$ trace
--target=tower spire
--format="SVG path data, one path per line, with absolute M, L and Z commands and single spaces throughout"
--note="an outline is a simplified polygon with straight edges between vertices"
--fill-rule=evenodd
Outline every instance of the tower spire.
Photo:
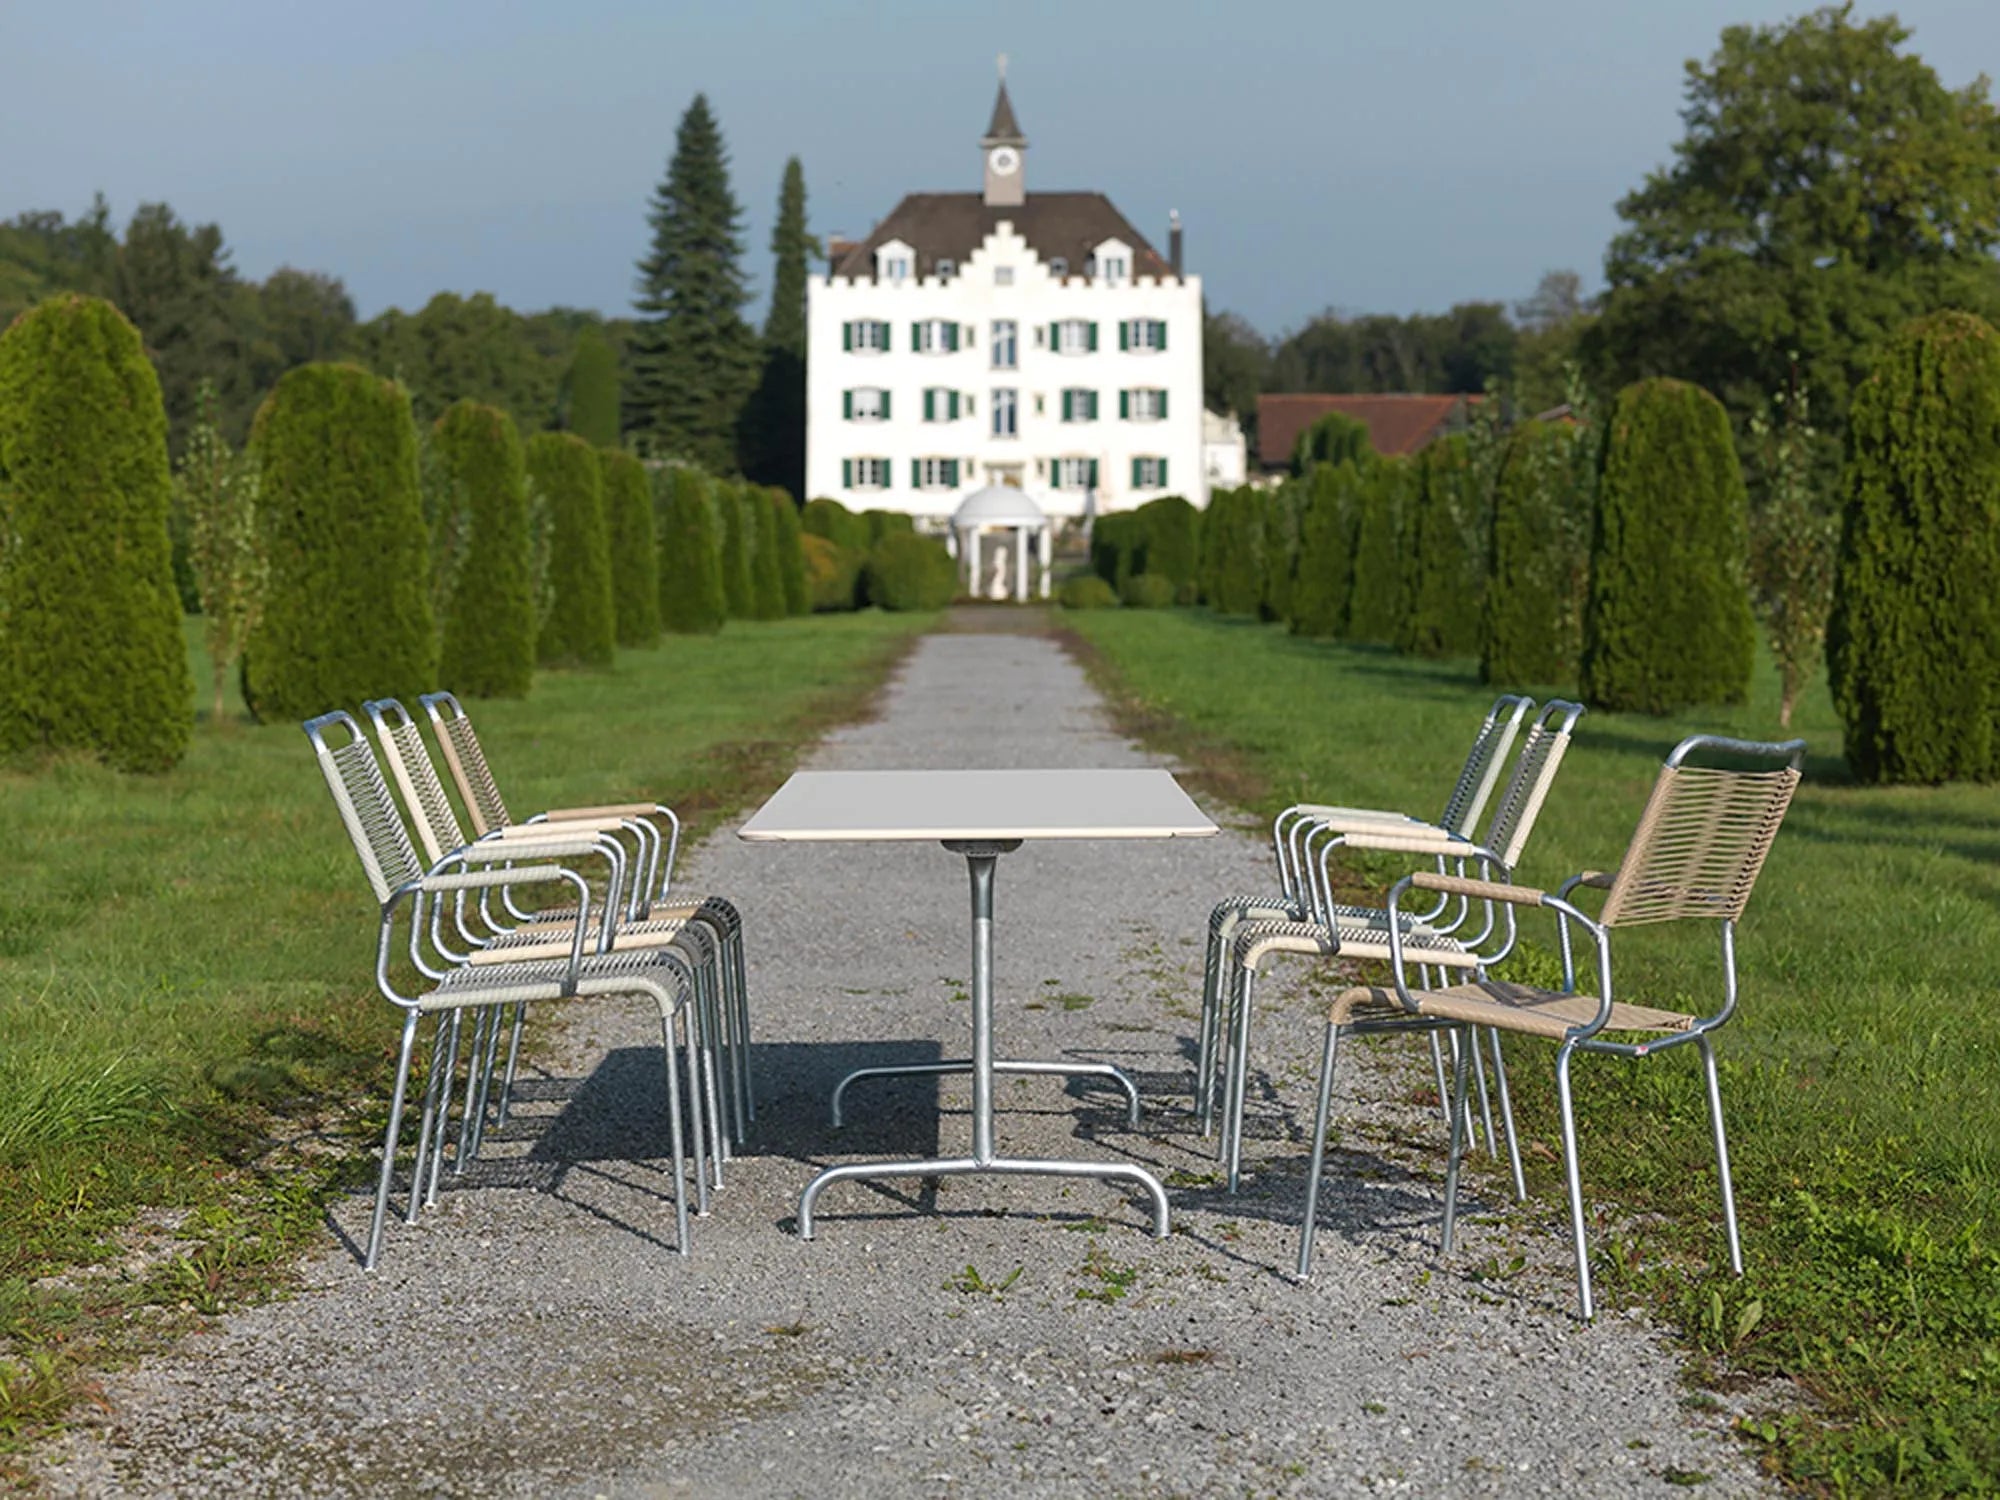
M 985 147 L 1008 145 L 1018 148 L 1027 144 L 1014 113 L 1006 86 L 1007 57 L 1003 52 L 998 59 L 998 89 L 991 119 L 981 143 Z

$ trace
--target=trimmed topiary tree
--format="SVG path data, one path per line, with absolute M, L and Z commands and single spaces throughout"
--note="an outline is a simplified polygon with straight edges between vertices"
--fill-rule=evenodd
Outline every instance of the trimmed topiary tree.
M 777 551 L 786 615 L 797 616 L 811 613 L 812 605 L 801 544 L 803 535 L 799 507 L 787 491 L 776 486 L 767 488 L 766 494 L 777 523 Z
M 1587 702 L 1610 709 L 1663 714 L 1691 705 L 1741 702 L 1747 694 L 1755 651 L 1755 627 L 1747 590 L 1747 495 L 1726 413 L 1718 401 L 1698 385 L 1652 378 L 1620 391 L 1609 426 L 1591 553 L 1591 581 L 1585 615 L 1581 686 Z
M 408 393 L 398 384 L 350 364 L 300 365 L 281 378 L 256 415 L 251 439 L 260 473 L 260 534 L 267 568 L 265 601 L 245 651 L 244 694 L 255 712 L 264 719 L 299 719 L 385 695 L 409 700 L 435 686 L 438 642 L 430 600 L 430 545 L 422 511 L 416 435 Z
M 1869 377 L 1855 392 L 1848 420 L 1842 528 L 1827 652 L 1835 702 L 1844 722 L 1846 758 L 1858 778 L 1873 782 L 1988 781 L 2000 776 L 2000 613 L 1993 593 L 2000 570 L 2000 333 L 1970 313 L 1944 312 L 1916 320 L 1886 342 Z
M 676 466 L 663 477 L 664 498 L 660 507 L 659 546 L 660 613 L 664 630 L 676 634 L 699 634 L 720 632 L 728 616 L 722 576 L 720 527 L 709 481 L 694 467 Z
M 761 486 L 745 484 L 741 493 L 753 527 L 752 574 L 754 617 L 760 620 L 783 619 L 789 612 L 786 599 L 779 523 L 767 491 Z
M 1408 494 L 1414 483 L 1413 464 L 1406 458 L 1384 459 L 1370 467 L 1354 525 L 1353 580 L 1349 595 L 1346 632 L 1348 639 L 1371 644 L 1394 644 L 1404 619 L 1402 541 Z
M 1220 492 L 1211 502 L 1210 548 L 1212 567 L 1208 595 L 1210 604 L 1220 613 L 1259 615 L 1264 599 L 1263 513 L 1259 495 L 1248 487 Z
M 906 513 L 876 509 L 871 509 L 861 513 L 861 518 L 867 528 L 868 544 L 871 548 L 884 537 L 891 534 L 915 534 L 913 517 Z
M 1471 457 L 1469 441 L 1462 435 L 1452 435 L 1430 443 L 1417 458 L 1411 510 L 1404 531 L 1404 616 L 1396 643 L 1403 652 L 1432 658 L 1475 654 L 1478 650 L 1487 550 L 1490 545 L 1484 496 Z
M 957 588 L 957 567 L 940 540 L 915 535 L 913 531 L 891 530 L 871 549 L 866 566 L 866 590 L 870 602 L 888 611 L 910 611 L 938 609 L 950 604 Z
M 564 379 L 564 427 L 600 449 L 617 449 L 620 439 L 620 385 L 616 356 L 599 329 L 588 324 L 579 331 L 575 351 Z
M 729 619 L 757 619 L 754 565 L 756 521 L 742 493 L 742 487 L 732 480 L 714 481 L 712 492 L 717 511 L 721 538 L 720 558 L 725 599 Z
M 1058 601 L 1064 609 L 1077 610 L 1115 607 L 1120 603 L 1118 592 L 1099 575 L 1092 573 L 1069 578 L 1060 585 L 1057 592 Z
M 807 502 L 800 513 L 801 527 L 805 533 L 822 537 L 842 547 L 864 554 L 872 542 L 869 524 L 865 517 L 851 511 L 837 501 L 827 498 L 816 498 Z
M 456 694 L 475 697 L 525 697 L 532 683 L 538 626 L 523 447 L 512 417 L 499 408 L 467 400 L 450 406 L 434 427 L 433 442 L 438 461 L 460 496 L 455 511 L 464 517 L 465 550 L 459 587 L 451 592 L 441 627 L 439 680 Z
M 1092 523 L 1090 541 L 1090 559 L 1093 572 L 1116 592 L 1122 588 L 1127 579 L 1146 570 L 1148 541 L 1146 522 L 1136 511 L 1122 511 L 1097 516 Z
M 1143 572 L 1167 578 L 1175 587 L 1177 600 L 1193 604 L 1197 586 L 1202 513 L 1183 497 L 1173 494 L 1146 503 L 1136 510 L 1145 525 L 1145 559 Z
M 1317 420 L 1298 436 L 1291 459 L 1292 474 L 1304 478 L 1318 465 L 1363 464 L 1375 454 L 1367 424 L 1343 413 L 1331 412 Z
M 136 330 L 108 301 L 58 294 L 23 312 L 0 337 L 0 752 L 83 749 L 121 770 L 160 771 L 177 764 L 191 739 L 194 685 L 187 662 L 168 531 L 171 485 L 162 390 Z
M 555 601 L 539 640 L 539 658 L 542 664 L 608 668 L 615 658 L 616 631 L 609 536 L 597 450 L 579 436 L 567 433 L 540 433 L 526 443 L 526 464 L 530 479 L 549 507 L 550 533 L 549 579 Z
M 1352 501 L 1357 471 L 1351 463 L 1317 465 L 1310 475 L 1300 523 L 1300 549 L 1291 596 L 1290 629 L 1298 635 L 1332 638 L 1343 633 L 1353 576 Z
M 1262 550 L 1264 560 L 1262 617 L 1271 620 L 1289 619 L 1292 611 L 1292 594 L 1298 561 L 1301 514 L 1305 492 L 1303 484 L 1289 479 L 1273 490 L 1258 492 Z
M 865 554 L 842 546 L 817 533 L 806 533 L 801 536 L 801 553 L 809 591 L 810 607 L 814 612 L 847 611 L 857 608 Z
M 652 495 L 644 465 L 629 453 L 602 449 L 598 453 L 610 546 L 610 560 L 616 641 L 620 647 L 641 648 L 657 645 L 661 634 L 659 559 Z
M 1573 493 L 1578 484 L 1573 455 L 1580 439 L 1577 429 L 1551 422 L 1529 422 L 1516 429 L 1506 444 L 1497 478 L 1488 579 L 1481 619 L 1480 670 L 1483 682 L 1502 686 L 1549 685 L 1567 688 L 1576 681 L 1580 653 L 1582 604 L 1588 575 L 1588 535 L 1577 521 L 1582 512 Z

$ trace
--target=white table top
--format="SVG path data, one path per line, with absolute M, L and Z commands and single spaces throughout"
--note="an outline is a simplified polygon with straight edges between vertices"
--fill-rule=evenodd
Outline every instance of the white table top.
M 1105 839 L 1202 837 L 1219 831 L 1166 771 L 1155 769 L 1057 769 L 1049 770 L 920 770 L 796 772 L 738 832 L 748 841 L 801 841 Z

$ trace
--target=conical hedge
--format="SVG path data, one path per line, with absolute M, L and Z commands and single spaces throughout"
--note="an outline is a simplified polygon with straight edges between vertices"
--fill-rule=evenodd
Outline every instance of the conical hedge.
M 525 446 L 528 476 L 548 507 L 550 529 L 549 581 L 554 605 L 543 627 L 537 649 L 543 665 L 608 667 L 615 658 L 616 633 L 609 536 L 597 450 L 581 437 L 565 433 L 537 433 Z
M 656 645 L 661 634 L 659 560 L 651 488 L 643 464 L 629 453 L 600 449 L 599 459 L 610 540 L 610 557 L 616 640 L 621 647 L 640 648 Z
M 742 502 L 747 509 L 753 537 L 751 560 L 752 576 L 752 605 L 754 617 L 760 620 L 778 620 L 788 614 L 777 516 L 764 487 L 746 483 L 741 490 Z
M 668 471 L 663 482 L 665 491 L 660 510 L 659 545 L 660 616 L 665 630 L 675 634 L 698 634 L 720 632 L 728 616 L 721 571 L 721 538 L 711 484 L 697 468 L 678 466 Z
M 1136 510 L 1144 525 L 1144 572 L 1166 578 L 1174 585 L 1177 602 L 1194 603 L 1200 548 L 1202 514 L 1184 496 L 1168 495 L 1145 503 Z
M 728 617 L 732 619 L 758 618 L 754 563 L 756 532 L 755 516 L 742 492 L 743 486 L 733 481 L 722 480 L 715 483 L 713 492 L 721 534 L 720 562 Z
M 816 498 L 807 502 L 801 513 L 801 527 L 807 534 L 818 535 L 840 546 L 859 552 L 865 552 L 872 542 L 869 525 L 865 516 L 851 511 L 837 501 L 827 498 Z
M 123 770 L 158 771 L 178 763 L 191 737 L 193 696 L 168 535 L 171 482 L 160 384 L 135 329 L 108 301 L 63 294 L 39 302 L 0 335 L 0 752 L 80 748 Z
M 1353 505 L 1358 489 L 1359 471 L 1351 461 L 1337 464 L 1319 463 L 1311 471 L 1300 523 L 1300 550 L 1291 599 L 1290 629 L 1298 635 L 1333 638 L 1344 633 L 1353 577 Z
M 513 419 L 501 409 L 465 399 L 449 408 L 434 427 L 434 444 L 451 482 L 460 490 L 460 510 L 467 522 L 466 550 L 457 587 L 452 591 L 443 623 L 439 673 L 442 684 L 458 695 L 478 697 L 526 697 L 535 665 L 537 613 L 533 589 L 524 453 Z
M 1529 422 L 1511 434 L 1503 453 L 1496 485 L 1488 584 L 1481 618 L 1481 678 L 1489 684 L 1570 686 L 1576 681 L 1581 645 L 1581 615 L 1588 567 L 1587 534 L 1577 524 L 1575 451 L 1580 439 L 1576 429 L 1550 422 Z
M 1477 653 L 1489 538 L 1485 501 L 1467 437 L 1455 434 L 1430 443 L 1417 458 L 1411 510 L 1404 531 L 1404 615 L 1396 644 L 1403 652 L 1426 657 L 1469 656 Z
M 776 521 L 776 545 L 786 614 L 793 616 L 810 614 L 812 605 L 801 542 L 803 534 L 800 519 L 800 509 L 788 491 L 775 486 L 767 488 L 766 493 Z
M 579 331 L 575 351 L 564 380 L 564 427 L 600 449 L 617 449 L 620 437 L 620 384 L 616 356 L 599 328 L 587 325 Z
M 1608 709 L 1664 714 L 1689 705 L 1739 703 L 1747 696 L 1755 649 L 1755 627 L 1747 590 L 1747 496 L 1726 413 L 1710 393 L 1684 381 L 1656 379 L 1634 383 L 1619 394 L 1610 420 L 1591 554 L 1591 582 L 1585 616 L 1581 685 L 1586 701 Z
M 415 430 L 408 393 L 398 384 L 350 364 L 319 363 L 297 367 L 281 378 L 256 415 L 251 440 L 260 474 L 259 517 L 267 571 L 265 601 L 244 653 L 246 699 L 264 720 L 300 719 L 376 697 L 412 698 L 436 686 L 438 642 L 430 600 L 430 542 L 422 511 Z
M 1843 480 L 1843 528 L 1827 653 L 1835 702 L 1844 722 L 1846 757 L 1856 775 L 1865 781 L 1933 783 L 1951 779 L 1990 780 L 2000 777 L 2000 612 L 1994 601 L 2000 575 L 2000 333 L 1970 313 L 1944 312 L 1911 323 L 1889 340 L 1850 406 Z
M 1247 486 L 1218 493 L 1211 502 L 1209 533 L 1210 575 L 1207 596 L 1212 606 L 1221 613 L 1257 616 L 1261 613 L 1265 590 L 1264 514 L 1260 496 Z
M 1394 644 L 1402 627 L 1405 613 L 1403 583 L 1402 540 L 1409 492 L 1415 480 L 1411 461 L 1398 456 L 1371 465 L 1359 494 L 1359 510 L 1354 524 L 1353 579 L 1349 595 L 1346 635 L 1349 639 L 1370 644 Z

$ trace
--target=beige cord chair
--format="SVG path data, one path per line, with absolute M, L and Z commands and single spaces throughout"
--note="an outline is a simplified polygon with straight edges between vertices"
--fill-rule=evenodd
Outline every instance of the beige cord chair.
M 425 1201 L 427 1169 L 434 1195 L 456 1055 L 457 1022 L 466 1014 L 579 996 L 625 994 L 646 998 L 657 1007 L 662 1025 L 678 1253 L 689 1253 L 687 1178 L 677 1023 L 694 988 L 694 975 L 685 960 L 671 950 L 651 949 L 628 953 L 589 953 L 592 901 L 588 884 L 576 871 L 550 862 L 471 870 L 457 852 L 427 869 L 418 856 L 368 741 L 352 716 L 336 710 L 302 725 L 380 909 L 376 973 L 378 991 L 404 1014 L 396 1074 L 363 1264 L 372 1271 L 379 1258 L 409 1083 L 422 1020 L 437 1017 L 406 1218 L 414 1224 Z M 577 898 L 565 953 L 557 958 L 475 965 L 444 940 L 443 907 L 469 892 L 552 884 L 565 885 Z M 406 961 L 423 981 L 413 994 L 398 989 L 397 933 L 407 919 Z M 597 852 L 595 841 L 549 839 L 535 851 L 544 859 Z M 696 1050 L 684 1050 L 690 1086 L 696 1083 Z
M 1407 1015 L 1467 1028 L 1484 1027 L 1556 1041 L 1556 1078 L 1581 1315 L 1587 1321 L 1594 1315 L 1569 1069 L 1578 1050 L 1641 1059 L 1690 1043 L 1701 1055 L 1731 1272 L 1742 1275 L 1742 1259 L 1711 1033 L 1729 1021 L 1738 1005 L 1734 932 L 1800 779 L 1805 742 L 1759 743 L 1700 734 L 1683 741 L 1668 755 L 1616 873 L 1584 872 L 1565 881 L 1554 895 L 1530 888 L 1421 872 L 1402 880 L 1391 892 L 1391 912 L 1409 890 L 1554 911 L 1565 972 L 1561 990 L 1543 989 L 1486 978 L 1437 990 L 1414 989 L 1409 982 L 1410 958 L 1391 935 L 1394 988 L 1351 989 L 1337 1000 L 1326 1034 L 1300 1258 L 1301 1276 L 1309 1269 L 1317 1193 L 1323 1161 L 1335 1047 L 1342 1016 L 1399 1007 Z M 1721 998 L 1716 1010 L 1701 1016 L 1613 999 L 1611 934 L 1617 929 L 1693 919 L 1718 923 L 1721 941 Z M 1452 1246 L 1466 1105 L 1461 1048 L 1440 1244 L 1447 1255 Z M 1596 994 L 1578 989 L 1573 927 L 1587 935 L 1594 959 Z M 1571 902 L 1579 888 L 1606 892 L 1600 915 L 1593 920 Z
M 655 916 L 686 918 L 698 912 L 724 932 L 719 1035 L 726 1099 L 736 1142 L 743 1142 L 756 1113 L 754 1081 L 749 1061 L 750 1031 L 742 925 L 736 906 L 719 895 L 675 893 L 671 884 L 680 831 L 679 819 L 669 807 L 649 802 L 551 810 L 521 823 L 513 818 L 499 790 L 472 722 L 453 693 L 424 694 L 418 700 L 428 715 L 443 758 L 465 806 L 477 838 L 484 839 L 509 828 L 580 822 L 595 826 L 608 820 L 652 828 L 660 850 L 656 883 L 644 892 L 634 891 L 633 918 Z M 542 935 L 558 935 L 569 913 L 524 912 L 510 902 L 507 913 L 532 932 L 538 924 L 556 923 Z

